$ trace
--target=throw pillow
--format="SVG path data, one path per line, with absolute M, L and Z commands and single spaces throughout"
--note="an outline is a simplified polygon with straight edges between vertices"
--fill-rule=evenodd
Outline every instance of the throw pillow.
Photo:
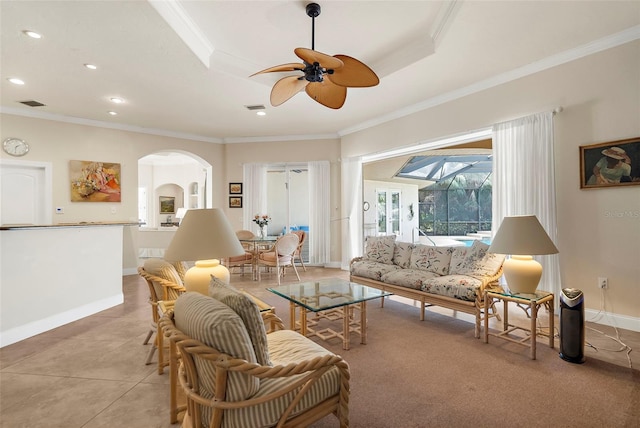
M 242 320 L 233 310 L 221 302 L 208 296 L 203 295 L 197 292 L 187 292 L 177 298 L 174 309 L 174 317 L 176 328 L 188 336 L 201 342 L 213 348 L 222 353 L 253 363 L 257 362 L 250 338 Z M 252 396 L 258 391 L 260 383 L 259 378 L 236 372 L 228 372 L 226 399 L 230 401 L 240 401 Z M 211 399 L 215 390 L 216 380 L 216 372 L 214 362 L 200 359 L 196 362 L 201 382 L 200 386 L 202 395 Z
M 463 265 L 465 261 L 467 253 L 470 251 L 470 247 L 462 246 L 460 247 L 456 247 L 452 254 L 450 263 L 450 267 L 449 274 L 452 275 L 462 274 Z
M 505 256 L 501 254 L 489 253 L 488 251 L 489 245 L 484 243 L 479 240 L 475 240 L 467 254 L 463 262 L 460 266 L 460 270 L 459 274 L 466 275 L 478 278 L 494 276 L 503 264 Z
M 368 260 L 388 264 L 392 264 L 396 237 L 395 235 L 390 235 L 386 236 L 374 237 L 370 236 L 366 238 L 365 247 L 366 248 L 364 257 Z
M 407 268 L 410 266 L 412 250 L 415 247 L 414 244 L 403 242 L 396 242 L 394 248 L 393 263 L 403 268 Z
M 151 274 L 162 278 L 166 280 L 174 283 L 178 285 L 184 285 L 179 275 L 174 266 L 170 263 L 162 259 L 153 258 L 145 260 L 144 267 L 145 271 Z
M 410 269 L 414 269 L 421 270 L 435 273 L 439 275 L 447 275 L 449 272 L 449 267 L 454 247 L 441 247 L 422 245 L 416 245 L 412 252 L 411 257 Z
M 209 287 L 209 295 L 215 299 L 223 303 L 229 307 L 240 316 L 250 337 L 258 363 L 262 365 L 271 365 L 268 349 L 266 332 L 263 320 L 257 305 L 249 296 L 240 292 L 232 286 L 223 282 L 217 278 L 212 277 Z

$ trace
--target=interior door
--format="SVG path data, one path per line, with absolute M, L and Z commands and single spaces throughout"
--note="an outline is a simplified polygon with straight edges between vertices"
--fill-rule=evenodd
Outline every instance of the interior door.
M 6 225 L 17 224 L 42 225 L 51 223 L 51 164 L 24 162 L 14 162 L 0 161 L 0 224 Z

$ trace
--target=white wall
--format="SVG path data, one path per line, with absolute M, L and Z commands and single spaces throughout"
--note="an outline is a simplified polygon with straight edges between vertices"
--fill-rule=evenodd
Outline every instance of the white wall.
M 618 326 L 637 329 L 640 318 L 640 187 L 634 187 L 581 190 L 579 186 L 579 146 L 640 136 L 640 40 L 630 43 L 553 68 L 349 135 L 342 137 L 342 157 L 355 156 L 436 139 L 490 126 L 496 123 L 563 106 L 564 111 L 555 117 L 555 165 L 558 212 L 558 247 L 560 251 L 562 286 L 579 288 L 585 293 L 585 306 L 595 312 L 604 304 L 596 280 L 600 276 L 609 278 L 610 288 L 604 295 L 607 312 L 617 314 Z

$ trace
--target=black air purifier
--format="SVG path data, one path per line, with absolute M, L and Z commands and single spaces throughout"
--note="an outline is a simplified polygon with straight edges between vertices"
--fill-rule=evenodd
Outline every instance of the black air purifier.
M 560 297 L 560 357 L 566 361 L 574 363 L 582 363 L 585 361 L 584 352 L 584 297 L 582 291 L 574 288 L 563 288 Z

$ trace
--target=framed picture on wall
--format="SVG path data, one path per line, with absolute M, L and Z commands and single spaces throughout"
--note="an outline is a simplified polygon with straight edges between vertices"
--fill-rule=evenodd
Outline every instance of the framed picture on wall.
M 229 183 L 229 194 L 236 194 L 240 195 L 243 193 L 242 184 L 243 183 Z
M 242 197 L 238 196 L 230 196 L 229 199 L 229 208 L 242 208 Z
M 71 160 L 69 163 L 69 169 L 71 197 L 71 202 L 121 202 L 121 165 L 118 163 L 112 163 L 93 161 Z
M 164 196 L 160 196 L 159 198 L 160 214 L 175 214 L 175 197 Z
M 630 139 L 607 142 L 590 145 L 580 146 L 580 187 L 584 189 L 595 188 L 628 186 L 633 185 L 640 185 L 640 137 Z

